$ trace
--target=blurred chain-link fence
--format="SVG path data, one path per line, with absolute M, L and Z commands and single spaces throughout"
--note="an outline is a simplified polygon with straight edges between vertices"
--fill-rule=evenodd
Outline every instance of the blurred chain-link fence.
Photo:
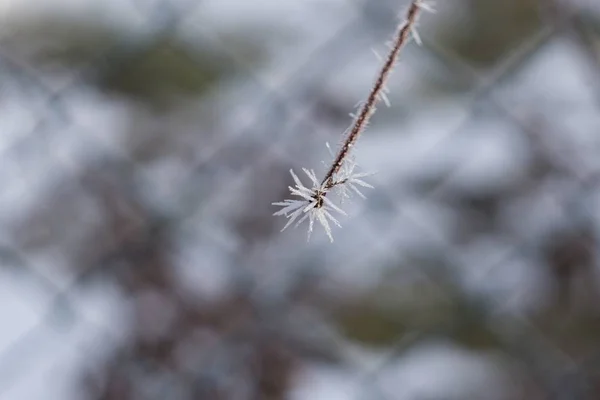
M 438 0 L 436 14 L 422 18 L 423 47 L 408 46 L 390 82 L 392 108 L 381 108 L 356 148 L 357 161 L 368 171 L 376 171 L 367 200 L 353 201 L 332 245 L 319 231 L 307 244 L 304 229 L 279 232 L 285 221 L 272 217 L 272 202 L 286 197 L 290 168 L 316 167 L 328 157 L 325 142 L 336 143 L 350 121 L 347 115 L 368 90 L 378 65 L 369 49 L 383 47 L 407 2 L 396 0 L 251 1 L 215 0 L 39 1 L 22 3 L 3 1 L 0 55 L 0 236 L 0 398 L 14 399 L 596 399 L 600 397 L 600 301 L 598 243 L 600 219 L 600 4 L 590 1 L 528 0 Z

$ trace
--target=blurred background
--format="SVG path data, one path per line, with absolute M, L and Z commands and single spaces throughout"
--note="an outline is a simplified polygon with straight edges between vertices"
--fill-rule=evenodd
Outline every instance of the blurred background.
M 366 172 L 377 171 L 366 199 L 349 202 L 331 245 L 320 227 L 307 244 L 305 227 L 280 233 L 286 219 L 273 217 L 273 202 L 288 198 L 289 168 L 313 167 L 321 177 L 329 158 L 325 142 L 338 143 L 357 102 L 365 97 L 379 65 L 370 49 L 383 53 L 407 0 L 0 0 L 0 398 L 9 400 L 134 399 L 449 400 L 600 399 L 600 266 L 598 242 L 600 219 L 600 2 L 594 0 L 437 0 L 437 13 L 422 16 L 420 30 L 424 46 L 408 45 L 390 82 L 392 108 L 381 107 L 356 148 L 357 161 Z

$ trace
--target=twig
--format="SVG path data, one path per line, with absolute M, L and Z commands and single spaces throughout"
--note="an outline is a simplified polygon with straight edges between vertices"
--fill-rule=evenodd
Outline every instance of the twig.
M 346 158 L 350 153 L 352 147 L 366 127 L 375 110 L 377 101 L 381 99 L 386 87 L 386 84 L 397 61 L 401 50 L 409 40 L 412 32 L 416 32 L 415 27 L 419 14 L 423 6 L 423 1 L 416 0 L 411 3 L 404 23 L 400 24 L 390 51 L 385 61 L 378 74 L 376 81 L 367 98 L 367 100 L 362 106 L 358 115 L 354 120 L 346 139 L 337 154 L 330 168 L 324 178 L 322 184 L 325 188 L 329 188 L 333 186 L 333 177 L 340 169 Z
M 308 187 L 303 184 L 293 170 L 289 170 L 295 182 L 295 187 L 289 187 L 291 194 L 302 199 L 294 200 L 289 199 L 272 204 L 283 208 L 273 215 L 284 215 L 289 220 L 282 230 L 284 230 L 300 217 L 295 226 L 309 219 L 308 237 L 310 237 L 315 219 L 322 225 L 331 241 L 333 241 L 329 221 L 341 227 L 337 220 L 330 214 L 332 210 L 344 215 L 346 213 L 326 197 L 328 192 L 335 187 L 342 197 L 350 197 L 350 193 L 354 192 L 364 198 L 358 186 L 373 188 L 370 184 L 365 182 L 361 179 L 372 174 L 366 173 L 354 173 L 356 165 L 351 156 L 351 151 L 360 135 L 364 131 L 376 109 L 377 101 L 383 101 L 389 105 L 386 95 L 387 89 L 386 84 L 397 61 L 402 48 L 407 44 L 411 37 L 420 43 L 420 39 L 416 31 L 417 21 L 421 11 L 434 11 L 422 0 L 412 0 L 404 19 L 399 25 L 396 33 L 390 45 L 390 50 L 378 73 L 374 84 L 365 102 L 363 102 L 357 115 L 353 115 L 353 122 L 346 132 L 348 132 L 340 148 L 336 154 L 332 154 L 333 160 L 324 178 L 320 181 L 316 177 L 314 170 L 302 169 L 311 181 L 312 185 Z

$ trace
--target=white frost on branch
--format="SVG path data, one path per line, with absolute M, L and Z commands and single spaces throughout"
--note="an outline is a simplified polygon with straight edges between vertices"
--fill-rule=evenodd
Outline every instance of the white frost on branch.
M 295 182 L 295 187 L 288 187 L 292 195 L 302 198 L 298 200 L 287 199 L 282 202 L 271 203 L 284 208 L 272 214 L 276 216 L 284 215 L 289 220 L 282 230 L 283 231 L 298 219 L 295 226 L 297 226 L 307 219 L 309 220 L 308 237 L 309 240 L 313 230 L 314 220 L 318 221 L 323 227 L 331 242 L 333 242 L 333 238 L 328 219 L 340 228 L 341 226 L 337 220 L 330 212 L 335 211 L 345 216 L 346 213 L 325 196 L 327 189 L 319 183 L 315 175 L 314 171 L 302 168 L 313 184 L 310 188 L 306 187 L 292 170 L 289 170 Z
M 366 198 L 359 188 L 374 188 L 362 179 L 373 174 L 369 173 L 355 173 L 356 165 L 353 155 L 353 149 L 361 133 L 366 129 L 379 101 L 389 105 L 387 81 L 398 59 L 399 54 L 402 48 L 412 37 L 417 43 L 422 44 L 416 28 L 420 11 L 426 11 L 433 12 L 433 8 L 422 0 L 413 0 L 407 10 L 405 20 L 401 21 L 393 40 L 388 43 L 390 51 L 387 57 L 383 58 L 374 50 L 375 55 L 383 64 L 378 74 L 374 84 L 366 100 L 360 102 L 358 111 L 350 114 L 353 120 L 352 124 L 344 133 L 344 138 L 338 151 L 335 155 L 327 143 L 327 147 L 333 159 L 323 180 L 319 181 L 314 171 L 302 168 L 312 183 L 310 187 L 305 186 L 294 172 L 290 170 L 295 183 L 295 187 L 289 187 L 290 193 L 300 199 L 289 199 L 272 204 L 283 208 L 273 214 L 277 216 L 284 216 L 289 219 L 282 231 L 296 221 L 296 227 L 305 220 L 309 220 L 308 235 L 309 240 L 312 232 L 315 220 L 321 224 L 329 238 L 333 242 L 332 232 L 329 221 L 341 228 L 340 224 L 332 214 L 333 210 L 345 216 L 347 214 L 327 197 L 332 188 L 337 192 L 342 201 L 355 193 L 364 198 Z
M 363 178 L 376 174 L 367 172 L 359 173 L 354 172 L 357 166 L 353 156 L 349 156 L 340 169 L 341 170 L 334 175 L 334 187 L 337 193 L 341 198 L 342 200 L 350 198 L 351 191 L 357 193 L 361 198 L 366 199 L 366 196 L 358 189 L 357 185 L 368 188 L 375 188 L 363 180 Z M 326 143 L 327 148 L 331 156 L 334 157 L 333 151 L 328 143 Z
M 331 190 L 335 190 L 342 200 L 350 198 L 352 193 L 357 193 L 361 198 L 366 198 L 358 187 L 372 188 L 374 187 L 362 179 L 374 173 L 355 172 L 357 165 L 353 158 L 349 157 L 345 161 L 339 171 L 335 173 L 330 183 L 319 181 L 314 170 L 302 169 L 311 182 L 310 186 L 305 186 L 292 169 L 290 173 L 295 183 L 294 187 L 288 187 L 292 196 L 296 196 L 299 199 L 287 199 L 282 202 L 271 203 L 282 208 L 272 215 L 279 216 L 285 216 L 289 220 L 282 230 L 286 229 L 295 222 L 296 227 L 306 220 L 309 220 L 308 239 L 310 239 L 315 221 L 320 222 L 331 242 L 333 242 L 333 238 L 330 221 L 339 227 L 342 227 L 338 220 L 331 214 L 334 211 L 345 216 L 347 214 L 326 196 Z M 334 154 L 329 143 L 325 144 L 333 158 Z

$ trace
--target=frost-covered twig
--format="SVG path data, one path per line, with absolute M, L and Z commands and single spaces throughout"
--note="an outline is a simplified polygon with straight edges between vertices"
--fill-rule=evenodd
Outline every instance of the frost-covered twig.
M 335 188 L 342 197 L 349 197 L 352 190 L 364 198 L 357 186 L 373 188 L 361 178 L 371 175 L 370 173 L 355 173 L 356 164 L 351 155 L 352 149 L 360 135 L 364 131 L 376 109 L 377 102 L 382 101 L 390 105 L 386 95 L 387 89 L 386 84 L 397 61 L 401 50 L 412 36 L 420 44 L 420 39 L 416 31 L 417 20 L 422 10 L 433 11 L 431 7 L 422 0 L 412 0 L 404 19 L 401 21 L 390 45 L 390 50 L 378 73 L 374 84 L 367 97 L 366 101 L 362 102 L 358 113 L 353 115 L 353 122 L 347 131 L 346 135 L 340 148 L 336 154 L 332 153 L 333 159 L 323 179 L 319 182 L 314 171 L 303 169 L 311 182 L 310 188 L 305 186 L 291 169 L 290 172 L 295 182 L 295 187 L 289 187 L 291 194 L 301 198 L 300 200 L 286 200 L 272 205 L 284 207 L 273 215 L 285 215 L 289 220 L 282 230 L 284 230 L 297 220 L 296 226 L 305 220 L 309 219 L 308 237 L 310 237 L 315 219 L 322 225 L 331 241 L 333 241 L 329 220 L 340 227 L 339 223 L 330 212 L 334 211 L 346 215 L 342 210 L 326 197 L 329 191 Z

